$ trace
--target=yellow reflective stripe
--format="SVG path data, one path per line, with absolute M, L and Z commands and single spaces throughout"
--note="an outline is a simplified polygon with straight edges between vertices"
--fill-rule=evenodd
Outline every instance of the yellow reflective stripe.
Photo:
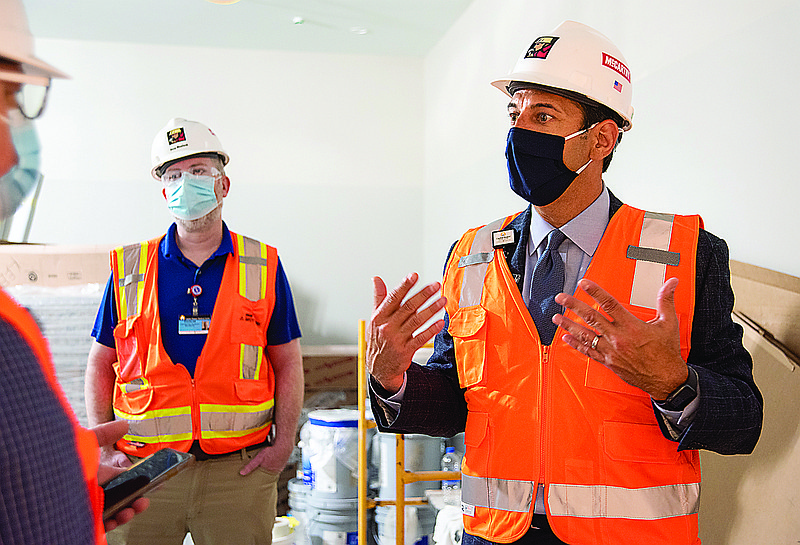
M 259 346 L 258 348 L 257 346 L 257 360 L 255 374 L 254 379 L 258 379 L 260 375 L 261 366 L 263 359 L 263 351 L 264 351 L 263 347 Z
M 263 347 L 254 345 L 240 344 L 240 366 L 239 379 L 258 379 L 263 359 Z
M 146 269 L 149 242 L 143 242 L 141 245 L 141 249 L 139 257 L 139 266 L 137 272 L 140 276 L 141 280 L 138 281 L 137 286 L 137 315 L 141 314 L 143 305 L 143 297 L 145 284 L 144 279 L 144 273 Z
M 115 407 L 113 412 L 126 420 L 143 420 L 164 417 L 187 415 L 191 415 L 191 406 L 186 406 L 184 407 L 170 408 L 160 409 L 156 409 L 139 414 L 133 414 L 127 413 Z
M 131 393 L 142 389 L 150 387 L 150 383 L 143 377 L 141 377 L 120 385 L 121 389 L 127 393 Z
M 261 257 L 263 261 L 264 265 L 261 265 L 261 275 L 260 298 L 263 299 L 266 297 L 267 281 L 267 247 L 265 243 L 260 243 L 261 249 Z
M 125 290 L 123 285 L 119 282 L 115 285 L 117 293 L 117 298 L 119 302 L 119 310 L 120 308 L 119 319 L 121 320 L 127 318 L 127 299 L 125 295 Z M 121 247 L 115 250 L 117 255 L 117 276 L 120 280 L 125 278 L 124 261 L 124 249 Z
M 271 424 L 271 420 L 255 428 L 243 430 L 214 431 L 206 430 L 201 430 L 201 438 L 233 438 L 246 436 L 263 430 Z
M 239 293 L 242 297 L 246 297 L 246 265 L 241 258 L 245 255 L 244 240 L 243 235 L 235 234 L 239 258 Z
M 156 443 L 162 443 L 176 441 L 192 440 L 192 432 L 180 434 L 163 435 L 151 437 L 126 434 L 122 437 L 127 441 L 151 444 Z
M 211 404 L 200 404 L 200 408 L 201 412 L 235 413 L 255 413 L 268 410 L 274 406 L 274 399 L 273 399 L 257 405 L 233 405 Z

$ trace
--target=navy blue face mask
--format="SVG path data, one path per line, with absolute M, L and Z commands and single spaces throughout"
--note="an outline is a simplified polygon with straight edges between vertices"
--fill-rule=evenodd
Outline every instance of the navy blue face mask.
M 563 154 L 566 140 L 587 132 L 591 127 L 564 137 L 513 127 L 508 132 L 506 154 L 511 189 L 524 199 L 536 206 L 544 206 L 552 203 L 561 196 L 580 173 L 591 163 L 591 159 L 576 171 L 572 171 L 563 163 Z

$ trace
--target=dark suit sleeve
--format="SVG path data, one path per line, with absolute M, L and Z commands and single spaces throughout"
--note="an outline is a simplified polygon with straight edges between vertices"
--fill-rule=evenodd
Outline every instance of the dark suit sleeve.
M 406 373 L 406 386 L 400 410 L 396 415 L 391 410 L 385 411 L 386 406 L 379 397 L 388 395 L 375 380 L 369 379 L 369 390 L 373 414 L 380 431 L 384 432 L 425 434 L 433 436 L 450 437 L 464 430 L 467 416 L 467 407 L 463 390 L 459 387 L 452 336 L 448 333 L 449 317 L 445 312 L 445 326 L 434 338 L 434 352 L 425 366 L 412 363 Z M 448 260 L 455 246 L 455 242 L 448 253 Z
M 706 449 L 722 454 L 749 454 L 754 448 L 760 435 L 763 412 L 763 400 L 752 376 L 752 358 L 742 344 L 743 329 L 731 319 L 734 297 L 730 282 L 727 245 L 724 241 L 701 229 L 698 243 L 696 299 L 688 364 L 696 370 L 699 378 L 700 403 L 692 422 L 679 439 L 679 450 L 692 449 Z

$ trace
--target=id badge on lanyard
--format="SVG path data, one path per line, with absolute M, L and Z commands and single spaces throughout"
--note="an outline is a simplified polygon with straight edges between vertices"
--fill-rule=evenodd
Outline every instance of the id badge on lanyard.
M 200 316 L 198 312 L 198 304 L 197 299 L 202 293 L 202 287 L 196 284 L 188 288 L 188 292 L 193 298 L 192 316 L 180 315 L 178 322 L 178 335 L 202 334 L 207 335 L 210 329 L 211 320 L 211 316 Z

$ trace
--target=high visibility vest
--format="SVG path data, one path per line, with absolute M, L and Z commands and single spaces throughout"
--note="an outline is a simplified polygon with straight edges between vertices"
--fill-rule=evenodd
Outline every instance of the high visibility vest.
M 515 216 L 511 216 L 467 233 L 457 243 L 447 265 L 443 285 L 459 378 L 468 406 L 465 438 L 466 454 L 462 466 L 462 507 L 466 532 L 495 542 L 508 543 L 519 539 L 530 527 L 538 484 L 545 485 L 545 505 L 551 528 L 562 541 L 572 544 L 699 544 L 697 519 L 700 483 L 700 467 L 698 451 L 677 451 L 676 443 L 663 438 L 648 394 L 628 384 L 604 366 L 575 351 L 561 339 L 564 330 L 557 331 L 552 345 L 543 346 L 501 248 L 493 249 L 492 232 L 502 230 Z M 701 218 L 655 214 L 623 206 L 612 217 L 584 277 L 595 281 L 642 321 L 655 317 L 657 291 L 668 277 L 680 278 L 675 294 L 682 358 L 688 357 L 694 306 L 696 248 Z M 599 306 L 581 290 L 575 296 L 594 308 Z M 580 323 L 576 315 L 568 310 L 564 315 Z
M 158 257 L 160 238 L 116 249 L 110 253 L 118 316 L 118 324 L 114 331 L 117 359 L 113 365 L 116 375 L 113 402 L 115 418 L 129 421 L 129 432 L 117 445 L 123 452 L 142 457 L 166 446 L 187 452 L 194 440 L 198 440 L 203 451 L 210 454 L 223 454 L 265 441 L 271 428 L 274 410 L 274 374 L 266 348 L 266 333 L 275 302 L 275 280 L 278 260 L 275 248 L 232 232 L 234 252 L 227 257 L 205 344 L 197 361 L 194 379 L 183 365 L 176 365 L 166 353 L 162 341 L 158 297 Z
M 0 314 L 23 338 L 31 348 L 37 359 L 49 386 L 56 396 L 72 424 L 77 452 L 80 458 L 86 484 L 88 497 L 91 508 L 95 531 L 95 544 L 106 544 L 105 533 L 102 517 L 103 503 L 103 492 L 98 483 L 97 474 L 99 466 L 99 448 L 95 433 L 80 426 L 69 403 L 58 382 L 48 346 L 33 318 L 0 288 Z M 72 501 L 65 497 L 64 501 Z

